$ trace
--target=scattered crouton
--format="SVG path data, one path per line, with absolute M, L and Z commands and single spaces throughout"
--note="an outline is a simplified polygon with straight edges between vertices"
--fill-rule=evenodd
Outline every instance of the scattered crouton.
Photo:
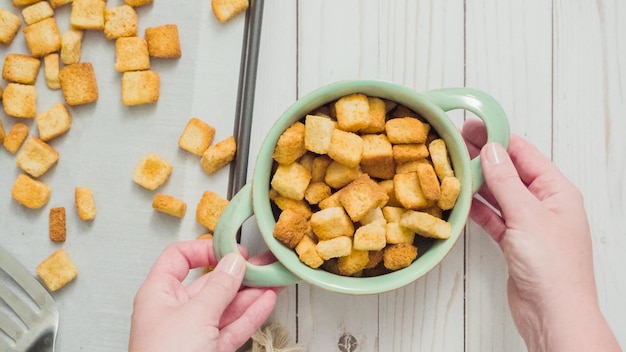
M 41 62 L 39 59 L 30 56 L 19 54 L 8 54 L 5 59 L 2 71 L 2 78 L 7 81 L 29 85 L 34 85 L 38 74 Z
M 233 136 L 230 136 L 214 145 L 208 147 L 206 151 L 202 154 L 201 163 L 201 167 L 206 173 L 210 175 L 215 173 L 230 163 L 234 159 L 236 152 L 236 143 Z
M 173 24 L 168 24 L 156 27 L 150 27 L 145 29 L 145 36 L 148 46 L 149 54 L 151 57 L 168 59 L 179 58 L 182 56 L 179 34 L 177 25 Z
M 135 7 L 139 7 L 144 5 L 153 3 L 154 0 L 125 0 L 125 3 L 130 6 Z
M 223 23 L 227 22 L 239 14 L 243 12 L 248 8 L 249 4 L 248 0 L 212 0 L 211 2 L 212 10 L 217 20 Z
M 28 125 L 19 122 L 14 124 L 4 138 L 3 145 L 8 152 L 15 154 L 22 144 L 26 139 L 29 133 L 29 129 Z
M 48 289 L 53 292 L 58 290 L 66 285 L 77 277 L 78 273 L 77 267 L 75 265 L 71 260 L 65 250 L 59 249 L 54 252 L 54 253 L 39 264 L 36 269 L 37 274 L 41 278 Z
M 133 175 L 133 181 L 145 188 L 150 190 L 154 190 L 161 186 L 169 177 L 173 168 L 171 164 L 156 154 L 150 153 L 141 159 L 141 160 L 134 170 Z
M 0 43 L 6 45 L 11 44 L 21 25 L 21 21 L 19 17 L 12 13 L 4 9 L 0 8 Z
M 50 187 L 42 182 L 35 180 L 24 174 L 19 174 L 12 188 L 12 197 L 20 204 L 31 209 L 39 209 L 48 203 L 51 193 Z
M 50 3 L 53 9 L 55 9 L 61 6 L 72 3 L 73 0 L 50 0 Z
M 75 187 L 75 204 L 80 220 L 87 221 L 94 220 L 96 215 L 96 208 L 95 204 L 92 190 L 88 187 Z
M 214 231 L 220 217 L 223 212 L 229 204 L 228 200 L 211 191 L 205 191 L 203 194 L 201 199 L 196 208 L 196 221 L 206 227 L 211 231 Z
M 38 58 L 44 57 L 45 55 L 61 50 L 61 35 L 56 21 L 54 17 L 51 17 L 28 26 L 23 29 L 27 45 L 33 57 Z
M 65 66 L 59 71 L 59 77 L 64 97 L 68 105 L 74 106 L 92 103 L 97 101 L 99 96 L 98 87 L 94 70 L 92 64 L 87 62 L 82 63 L 77 63 Z
M 188 122 L 179 139 L 178 142 L 179 147 L 196 155 L 202 155 L 210 146 L 214 138 L 216 131 L 214 127 L 197 118 L 191 118 Z
M 57 103 L 49 109 L 38 114 L 36 118 L 36 122 L 40 139 L 44 141 L 48 141 L 65 133 L 71 128 L 72 118 L 65 105 L 61 103 Z
M 187 206 L 185 202 L 168 195 L 162 194 L 156 194 L 153 200 L 152 207 L 157 211 L 176 217 L 181 218 L 185 216 Z
M 39 22 L 45 19 L 52 17 L 55 14 L 50 4 L 46 1 L 40 1 L 23 9 L 22 10 L 22 15 L 27 25 Z
M 131 106 L 145 104 L 154 103 L 158 101 L 160 93 L 160 78 L 157 72 L 149 70 L 143 71 L 124 72 L 122 76 L 122 103 L 127 106 Z M 117 40 L 119 41 L 126 38 L 121 38 Z
M 80 62 L 82 44 L 83 32 L 81 29 L 75 28 L 70 28 L 62 35 L 60 57 L 62 63 L 66 65 L 74 64 Z
M 103 0 L 73 0 L 72 4 L 72 8 L 70 16 L 70 22 L 71 26 L 78 29 L 91 30 L 103 30 L 105 26 L 105 19 L 104 15 L 106 6 L 106 2 Z
M 16 163 L 20 168 L 33 177 L 39 177 L 45 173 L 55 164 L 56 164 L 59 158 L 59 153 L 53 148 L 37 137 L 32 137 L 26 141 L 26 142 L 16 158 Z
M 55 207 L 50 209 L 49 214 L 49 237 L 51 241 L 56 242 L 65 242 L 66 238 L 66 215 L 64 207 Z
M 137 35 L 138 17 L 134 8 L 128 5 L 123 5 L 118 7 L 110 8 L 105 9 L 104 18 L 105 18 L 104 33 L 106 38 L 110 40 L 117 39 L 123 37 L 131 37 Z
M 35 86 L 16 83 L 8 83 L 3 94 L 3 107 L 6 114 L 10 116 L 24 118 L 33 118 L 36 116 L 37 106 L 37 90 Z
M 115 68 L 118 72 L 137 71 L 148 70 L 150 67 L 150 61 L 147 43 L 145 39 L 134 36 L 135 37 L 122 37 L 117 39 L 115 46 L 116 57 Z
M 60 67 L 59 63 L 60 61 L 58 53 L 52 53 L 44 56 L 44 72 L 46 80 L 47 87 L 50 89 L 56 90 L 61 88 L 59 77 L 59 73 Z

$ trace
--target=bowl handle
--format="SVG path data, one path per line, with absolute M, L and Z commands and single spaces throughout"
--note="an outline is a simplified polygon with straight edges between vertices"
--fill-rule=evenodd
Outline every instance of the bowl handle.
M 447 88 L 430 91 L 423 93 L 426 97 L 437 105 L 445 112 L 456 109 L 462 109 L 470 111 L 479 117 L 485 124 L 488 136 L 488 142 L 497 142 L 507 149 L 510 137 L 510 127 L 504 111 L 499 103 L 491 96 L 481 91 L 475 89 L 462 87 L 460 88 Z M 470 161 L 473 182 L 472 187 L 472 193 L 476 193 L 484 182 L 479 156 Z
M 237 232 L 245 221 L 253 215 L 253 210 L 251 201 L 252 189 L 251 184 L 246 184 L 231 200 L 219 219 L 214 232 L 214 250 L 216 259 L 219 260 L 229 253 L 238 252 L 236 237 Z M 253 287 L 274 287 L 290 285 L 302 281 L 293 274 L 280 263 L 276 262 L 266 265 L 259 266 L 247 262 L 245 277 L 243 283 L 244 286 Z

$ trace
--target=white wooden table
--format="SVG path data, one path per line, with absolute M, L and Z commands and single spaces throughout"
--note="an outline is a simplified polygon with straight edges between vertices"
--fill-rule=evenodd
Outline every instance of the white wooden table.
M 455 0 L 377 1 L 298 1 L 266 0 L 264 15 L 251 152 L 251 168 L 264 135 L 274 121 L 295 99 L 326 83 L 347 79 L 382 79 L 423 91 L 442 87 L 465 86 L 486 90 L 502 104 L 510 120 L 512 131 L 534 143 L 583 191 L 592 229 L 598 288 L 602 308 L 622 345 L 626 347 L 626 258 L 626 232 L 623 219 L 626 212 L 626 43 L 626 1 L 538 1 Z M 94 62 L 101 96 L 97 104 L 70 109 L 74 117 L 72 130 L 50 143 L 61 153 L 59 163 L 41 179 L 54 189 L 49 205 L 35 212 L 18 205 L 9 194 L 18 171 L 12 154 L 0 149 L 0 241 L 34 273 L 36 265 L 58 247 L 65 249 L 81 271 L 77 280 L 54 294 L 61 311 L 59 351 L 118 351 L 126 349 L 132 298 L 156 256 L 169 242 L 194 238 L 205 231 L 195 220 L 195 207 L 203 191 L 211 190 L 226 196 L 228 168 L 211 177 L 203 173 L 196 157 L 177 148 L 177 140 L 189 117 L 196 116 L 217 127 L 216 142 L 232 134 L 244 16 L 222 25 L 212 17 L 209 0 L 177 2 L 158 0 L 153 5 L 138 9 L 141 35 L 146 27 L 169 23 L 178 23 L 184 56 L 176 61 L 153 60 L 151 67 L 161 75 L 161 97 L 157 105 L 125 108 L 120 103 L 120 75 L 114 71 L 114 45 L 100 33 L 85 34 L 82 61 Z M 525 351 L 509 315 L 505 291 L 507 270 L 498 247 L 475 225 L 471 223 L 444 262 L 421 280 L 388 294 L 356 297 L 330 293 L 303 283 L 283 290 L 271 321 L 278 322 L 290 331 L 293 342 L 303 343 L 312 351 Z M 134 166 L 147 152 L 156 152 L 175 165 L 171 179 L 159 191 L 188 201 L 188 213 L 181 221 L 152 211 L 153 194 L 130 181 Z M 90 186 L 94 191 L 99 215 L 93 223 L 80 222 L 73 208 L 75 186 Z M 68 239 L 62 246 L 48 241 L 48 210 L 57 206 L 66 206 Z M 63 99 L 60 92 L 46 89 L 42 73 L 36 83 L 40 92 L 38 108 L 42 110 Z M 245 226 L 244 242 L 257 252 L 264 248 L 252 220 Z M 21 34 L 10 47 L 0 46 L 0 59 L 12 52 L 28 53 Z M 56 11 L 62 31 L 67 29 L 68 6 Z M 19 120 L 0 113 L 6 131 Z M 455 111 L 450 116 L 460 125 L 470 115 Z M 0 7 L 19 13 L 7 0 L 0 0 Z M 346 339 L 355 343 L 348 349 L 338 346 Z M 109 0 L 109 7 L 123 3 Z

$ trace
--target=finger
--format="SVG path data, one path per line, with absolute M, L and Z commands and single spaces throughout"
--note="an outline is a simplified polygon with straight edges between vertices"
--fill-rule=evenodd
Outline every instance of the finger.
M 506 225 L 501 217 L 488 206 L 479 200 L 477 199 L 472 199 L 472 205 L 470 209 L 470 218 L 490 235 L 496 243 L 500 243 L 506 231 Z
M 514 164 L 506 151 L 500 144 L 491 142 L 485 145 L 481 151 L 481 164 L 486 183 L 489 189 L 500 206 L 503 217 L 508 220 L 516 218 L 516 212 L 520 209 L 534 209 L 539 206 L 538 201 L 528 190 L 520 178 Z
M 220 260 L 215 269 L 206 275 L 206 277 L 203 288 L 190 300 L 194 310 L 206 312 L 208 321 L 211 326 L 217 326 L 223 313 L 236 295 L 240 288 L 245 272 L 245 261 L 243 257 L 236 253 L 229 253 Z
M 253 303 L 250 306 L 240 317 L 229 325 L 224 327 L 220 332 L 219 351 L 234 351 L 245 343 L 261 326 L 267 319 L 271 313 L 276 302 L 276 293 L 271 290 L 267 290 Z
M 188 274 L 190 269 L 200 267 L 212 266 L 217 263 L 214 257 L 212 241 L 206 240 L 192 240 L 173 243 L 166 248 L 157 259 L 151 269 L 148 275 L 147 280 L 169 278 L 173 278 L 178 281 L 182 282 Z
M 266 288 L 245 288 L 240 290 L 233 300 L 223 313 L 218 327 L 221 329 L 224 327 L 229 325 L 242 316 L 250 307 L 253 304 L 268 290 L 277 290 Z

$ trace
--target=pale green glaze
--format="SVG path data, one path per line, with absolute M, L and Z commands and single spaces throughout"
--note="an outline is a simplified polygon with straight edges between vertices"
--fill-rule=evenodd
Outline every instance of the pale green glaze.
M 268 247 L 279 261 L 271 265 L 257 266 L 248 263 L 244 285 L 251 286 L 286 286 L 303 280 L 311 284 L 336 292 L 351 294 L 374 294 L 396 289 L 412 282 L 426 274 L 444 258 L 458 239 L 467 220 L 473 195 L 483 182 L 479 159 L 471 160 L 464 142 L 457 128 L 445 112 L 454 109 L 465 109 L 471 111 L 483 120 L 487 127 L 489 141 L 497 141 L 507 148 L 509 137 L 509 125 L 503 110 L 493 98 L 483 92 L 467 88 L 453 88 L 431 91 L 421 94 L 404 87 L 381 81 L 346 81 L 332 84 L 313 91 L 297 101 L 279 118 L 269 132 L 260 149 L 251 184 L 246 185 L 231 201 L 218 222 L 214 235 L 216 257 L 221 259 L 226 253 L 238 251 L 235 236 L 244 221 L 253 215 Z M 425 118 L 446 142 L 455 172 L 461 183 L 461 192 L 448 220 L 452 226 L 452 238 L 437 241 L 411 265 L 404 269 L 377 277 L 359 278 L 338 276 L 320 269 L 313 269 L 300 262 L 295 252 L 278 242 L 272 235 L 275 221 L 268 196 L 275 143 L 284 130 L 316 108 L 351 93 L 360 93 L 397 102 L 415 111 Z

